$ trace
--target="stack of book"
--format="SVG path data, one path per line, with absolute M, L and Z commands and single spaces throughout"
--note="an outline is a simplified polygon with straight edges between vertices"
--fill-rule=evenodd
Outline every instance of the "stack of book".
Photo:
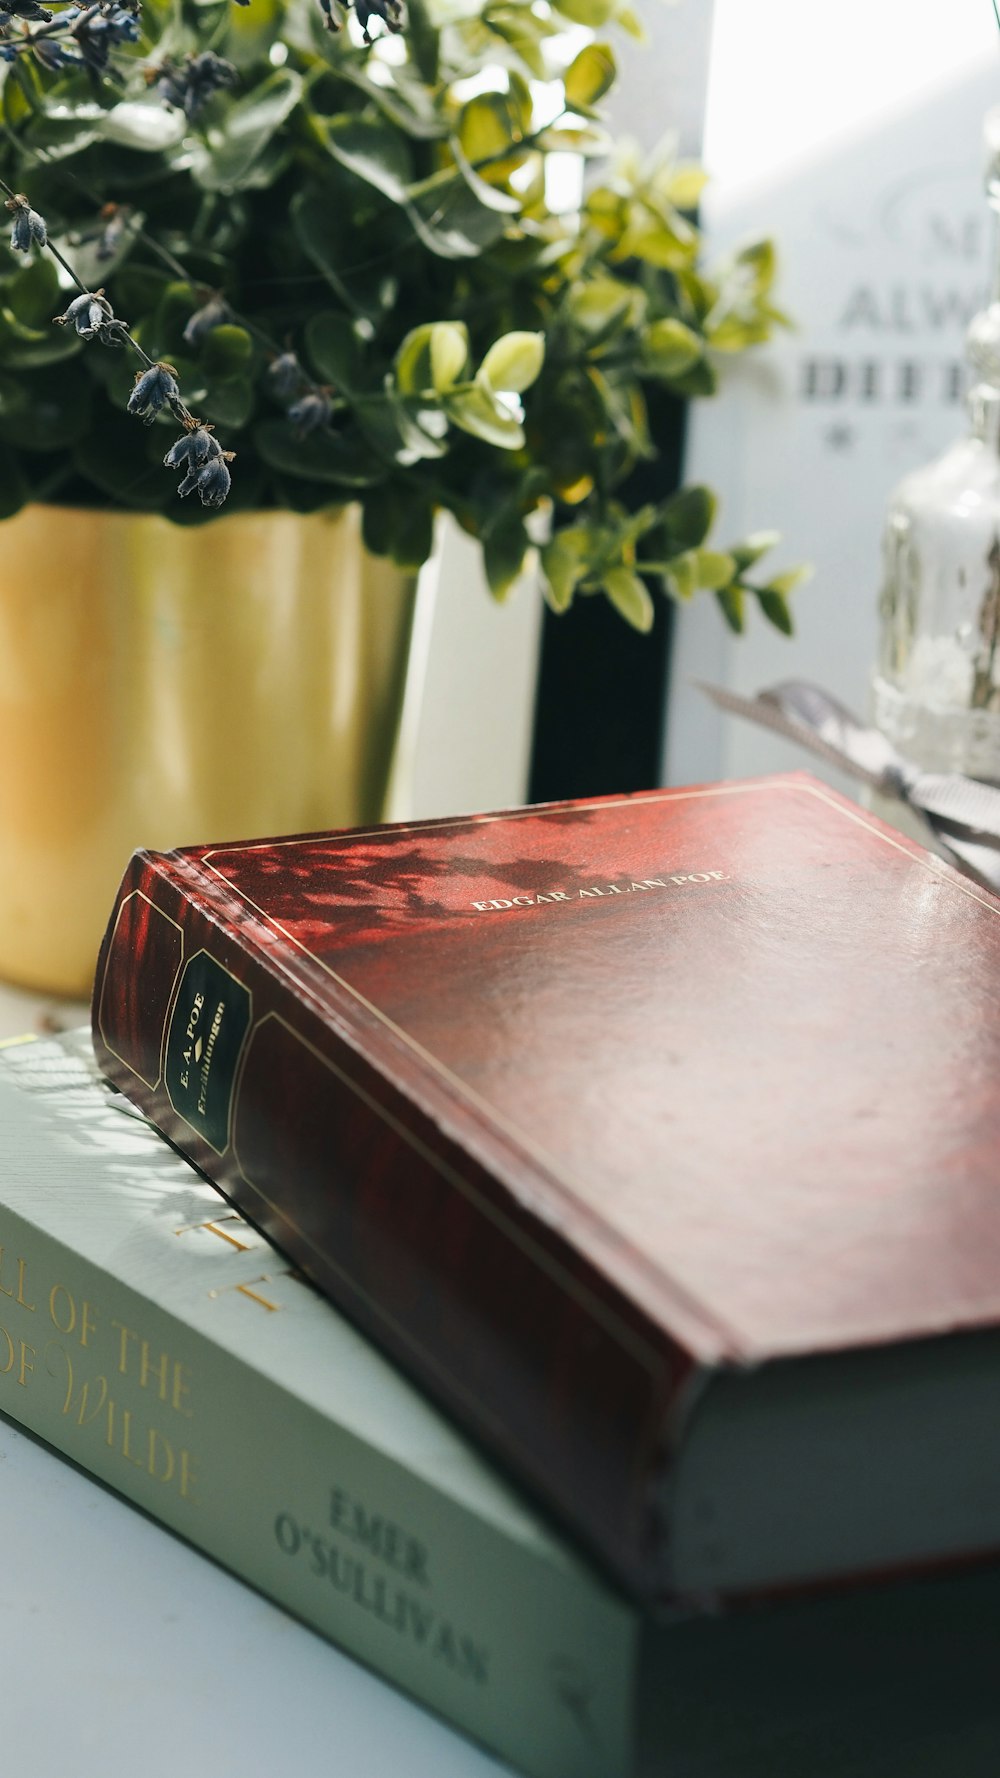
M 0 1054 L 0 1108 L 6 1155 L 0 1207 L 0 1409 L 534 1778 L 993 1778 L 1000 1746 L 997 1683 L 1000 1521 L 1000 1201 L 997 1197 L 1000 903 L 804 775 L 344 835 L 136 857 L 108 928 L 89 1033 L 12 1044 Z

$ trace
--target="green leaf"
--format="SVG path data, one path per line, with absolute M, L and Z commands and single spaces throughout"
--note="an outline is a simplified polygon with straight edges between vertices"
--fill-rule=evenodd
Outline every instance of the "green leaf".
M 649 323 L 642 336 L 643 365 L 647 373 L 671 380 L 689 370 L 703 354 L 704 342 L 699 335 L 679 320 L 665 317 Z
M 556 10 L 563 16 L 578 24 L 594 30 L 601 28 L 615 15 L 617 0 L 553 0 Z
M 734 256 L 733 264 L 749 283 L 754 295 L 763 296 L 771 289 L 777 273 L 777 257 L 773 240 L 762 238 L 745 244 Z
M 715 595 L 728 625 L 736 634 L 742 634 L 745 624 L 745 595 L 743 590 L 737 583 L 717 590 Z
M 280 35 L 284 9 L 280 0 L 254 0 L 251 6 L 230 6 L 226 8 L 224 43 L 214 46 L 240 70 L 251 68 L 265 59 L 272 45 Z
M 455 391 L 445 398 L 446 410 L 450 419 L 464 431 L 485 442 L 507 450 L 515 450 L 524 446 L 525 438 L 521 425 L 484 385 L 477 383 L 464 390 Z
M 394 389 L 391 379 L 387 377 L 384 391 L 355 399 L 353 410 L 358 426 L 372 447 L 387 464 L 408 467 L 422 460 L 440 458 L 448 452 L 447 420 L 440 410 L 422 409 L 417 402 L 404 399 Z
M 373 254 L 364 247 L 363 232 L 352 225 L 351 217 L 332 201 L 329 191 L 315 187 L 296 194 L 291 203 L 292 224 L 302 248 L 347 308 L 360 319 L 375 325 L 395 303 L 398 281 L 385 254 Z
M 7 307 L 0 310 L 0 363 L 19 373 L 33 370 L 78 356 L 81 350 L 81 342 L 73 329 L 50 326 L 46 329 L 35 329 L 24 326 Z
M 198 401 L 199 416 L 223 427 L 239 431 L 247 424 L 255 409 L 255 397 L 252 383 L 245 377 L 238 380 L 233 379 L 212 383 L 204 395 Z
M 349 393 L 358 386 L 361 378 L 361 356 L 360 345 L 355 328 L 347 316 L 331 311 L 324 311 L 309 318 L 305 329 L 305 340 L 309 359 L 321 378 L 339 392 Z
M 469 348 L 468 331 L 464 323 L 445 323 L 434 324 L 430 332 L 430 359 L 432 389 L 439 394 L 447 392 L 459 379 L 467 364 Z
M 670 596 L 682 602 L 686 602 L 692 598 L 698 589 L 699 584 L 698 565 L 698 554 L 695 549 L 682 552 L 674 557 L 662 577 L 664 588 Z
M 143 102 L 124 101 L 114 106 L 105 113 L 100 128 L 101 137 L 114 145 L 146 153 L 159 153 L 175 146 L 183 140 L 188 124 L 183 112 L 171 109 L 158 100 Z
M 699 548 L 711 529 L 716 509 L 716 499 L 710 488 L 694 485 L 683 489 L 669 499 L 661 509 L 660 517 L 669 541 L 665 554 L 672 555 L 675 551 Z
M 401 205 L 406 201 L 407 189 L 412 179 L 412 163 L 408 145 L 398 130 L 381 118 L 345 114 L 334 118 L 316 120 L 318 133 L 335 159 L 357 178 L 372 186 L 393 203 Z
M 548 603 L 555 612 L 560 613 L 569 608 L 577 585 L 586 573 L 590 542 L 589 532 L 582 526 L 565 528 L 554 535 L 541 551 L 540 558 L 544 580 L 543 589 Z
M 736 565 L 731 554 L 710 550 L 700 549 L 696 551 L 697 561 L 697 575 L 699 587 L 708 590 L 717 590 L 729 584 L 733 579 L 736 572 Z
M 162 464 L 163 445 L 157 428 L 157 459 L 152 463 L 144 446 L 148 437 L 136 421 L 112 410 L 103 412 L 91 435 L 77 444 L 72 456 L 77 472 L 120 507 L 149 510 L 162 509 L 175 499 L 180 473 L 174 479 Z
M 253 356 L 253 341 L 246 329 L 235 324 L 226 323 L 211 330 L 205 338 L 201 346 L 199 362 L 204 375 L 211 381 L 223 381 L 246 376 Z
M 585 46 L 571 63 L 563 78 L 568 108 L 586 114 L 609 90 L 614 83 L 617 73 L 615 59 L 610 46 L 604 43 L 592 43 Z
M 606 131 L 591 124 L 583 127 L 564 128 L 555 126 L 543 130 L 535 139 L 535 146 L 545 153 L 566 153 L 583 157 L 606 157 L 612 149 L 612 139 Z
M 425 496 L 410 484 L 396 480 L 365 494 L 363 513 L 363 538 L 366 546 L 373 554 L 388 557 L 404 570 L 416 572 L 431 555 L 433 547 L 433 508 Z
M 810 564 L 802 564 L 771 578 L 766 589 L 772 591 L 782 597 L 786 596 L 812 577 L 813 570 Z
M 457 138 L 453 138 L 451 147 L 459 173 L 478 203 L 487 209 L 511 216 L 520 213 L 522 206 L 521 198 L 504 189 L 502 183 L 491 183 L 480 175 L 466 156 Z
M 17 378 L 16 388 L 17 400 L 12 411 L 5 408 L 0 414 L 0 438 L 17 448 L 30 451 L 55 452 L 65 449 L 89 434 L 91 427 L 91 385 L 80 377 L 68 378 L 60 368 L 38 370 Z
M 258 86 L 229 106 L 219 127 L 213 127 L 206 142 L 199 145 L 192 161 L 192 177 L 203 189 L 211 191 L 232 191 L 247 183 L 257 161 L 301 99 L 303 88 L 302 77 L 289 67 L 274 71 Z
M 176 280 L 165 285 L 161 283 L 153 314 L 136 318 L 134 314 L 132 331 L 147 352 L 155 358 L 172 357 L 179 351 L 183 354 L 191 350 L 184 338 L 184 329 L 204 299 L 190 282 Z
M 456 125 L 457 139 L 468 162 L 487 179 L 494 177 L 496 167 L 502 168 L 501 177 L 524 158 L 518 151 L 523 135 L 522 119 L 513 94 L 497 92 L 477 94 L 463 106 Z M 490 167 L 480 168 L 478 163 L 493 160 L 494 157 L 505 157 Z
M 531 544 L 519 506 L 513 503 L 507 503 L 501 507 L 495 519 L 488 523 L 483 534 L 483 553 L 485 569 L 490 590 L 494 598 L 501 602 L 507 597 L 523 570 L 525 559 Z
M 426 0 L 409 0 L 407 7 L 407 37 L 421 81 L 429 88 L 436 87 L 439 79 L 440 61 L 440 34 L 434 23 Z
M 45 330 L 31 327 L 19 320 L 12 310 L 6 306 L 0 306 L 0 343 L 35 343 L 46 341 L 52 336 Z
M 364 71 L 363 65 L 337 54 L 333 58 L 337 77 L 350 83 L 366 95 L 385 115 L 390 122 L 407 136 L 421 140 L 440 140 L 448 135 L 448 126 L 435 109 L 433 93 L 412 74 L 408 74 L 406 65 L 394 65 L 392 72 L 393 85 L 384 85 L 370 78 Z M 324 36 L 324 47 L 330 46 L 330 37 Z M 250 12 L 256 8 L 259 0 L 254 0 Z M 412 44 L 412 30 L 407 33 Z
M 695 210 L 709 176 L 700 166 L 683 163 L 671 168 L 665 183 L 665 194 L 668 202 L 681 210 Z
M 776 531 L 761 531 L 753 534 L 738 546 L 730 546 L 729 553 L 735 565 L 737 573 L 742 574 L 780 541 L 780 533 Z
M 710 316 L 705 323 L 706 336 L 713 349 L 720 352 L 739 353 L 754 345 L 766 342 L 771 336 L 771 322 L 762 318 L 743 318 L 735 314 L 730 314 L 714 324 Z
M 637 294 L 634 288 L 610 276 L 596 276 L 586 283 L 572 286 L 565 300 L 565 311 L 574 324 L 590 337 L 596 338 L 612 331 L 619 322 L 624 323 L 635 303 Z
M 512 332 L 502 336 L 489 348 L 481 364 L 479 374 L 493 389 L 518 393 L 525 391 L 535 382 L 541 371 L 545 353 L 545 339 L 542 333 Z
M 28 327 L 49 328 L 54 316 L 63 306 L 55 262 L 49 254 L 38 253 L 33 260 L 5 281 L 6 299 L 13 314 Z
M 356 432 L 317 431 L 300 438 L 285 419 L 273 419 L 257 423 L 253 433 L 255 446 L 260 455 L 271 467 L 295 477 L 351 488 L 371 487 L 384 478 L 385 470 Z
M 794 627 L 792 616 L 787 599 L 783 594 L 771 588 L 764 588 L 757 591 L 757 596 L 761 611 L 767 620 L 785 635 L 792 636 Z
M 410 189 L 405 208 L 410 225 L 426 248 L 436 256 L 448 259 L 474 258 L 501 238 L 506 224 L 504 215 L 482 203 L 457 170 L 446 169 Z
M 545 80 L 551 77 L 541 48 L 545 38 L 553 33 L 550 23 L 523 4 L 514 4 L 504 7 L 493 4 L 489 8 L 489 29 L 492 35 L 510 46 L 510 52 L 525 69 L 538 80 Z
M 44 116 L 35 111 L 24 129 L 23 138 L 30 152 L 37 154 L 49 163 L 77 156 L 100 140 L 97 123 L 72 116 Z M 102 107 L 97 106 L 92 109 L 102 120 L 105 114 Z M 4 83 L 6 91 L 13 83 L 8 79 Z
M 671 379 L 670 384 L 672 393 L 685 399 L 693 399 L 710 397 L 716 393 L 718 385 L 718 377 L 715 367 L 704 357 L 688 371 Z
M 433 374 L 430 345 L 435 323 L 426 323 L 408 332 L 402 341 L 395 358 L 395 370 L 397 385 L 402 395 L 416 395 L 433 388 Z
M 651 629 L 654 621 L 654 608 L 652 598 L 640 577 L 624 567 L 606 570 L 602 577 L 602 584 L 607 596 L 618 612 L 634 628 L 644 633 Z

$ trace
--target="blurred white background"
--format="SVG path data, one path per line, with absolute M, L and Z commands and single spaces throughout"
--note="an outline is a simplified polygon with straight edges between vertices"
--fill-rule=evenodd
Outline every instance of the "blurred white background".
M 982 191 L 982 116 L 1000 97 L 1000 34 L 990 0 L 844 0 L 834 7 L 789 0 L 715 0 L 703 159 L 712 176 L 703 207 L 710 259 L 748 235 L 771 234 L 778 242 L 782 271 L 777 300 L 795 317 L 795 331 L 726 367 L 719 400 L 693 405 L 688 434 L 687 479 L 708 482 L 720 495 L 719 543 L 773 526 L 783 534 L 775 565 L 811 561 L 816 578 L 795 596 L 796 636 L 789 643 L 751 613 L 745 638 L 731 638 L 708 597 L 680 613 L 674 657 L 663 776 L 668 783 L 693 782 L 816 765 L 796 747 L 711 710 L 690 682 L 708 679 L 749 695 L 781 678 L 812 678 L 864 716 L 876 641 L 882 517 L 890 490 L 904 473 L 936 456 L 965 429 L 962 362 L 965 326 L 986 296 L 997 248 Z
M 703 159 L 713 178 L 708 201 L 734 202 L 754 183 L 784 174 L 863 129 L 919 105 L 928 92 L 993 62 L 1000 102 L 1000 37 L 990 0 L 838 0 L 834 5 L 815 0 L 715 0 Z M 707 0 L 678 0 L 684 12 L 702 9 Z

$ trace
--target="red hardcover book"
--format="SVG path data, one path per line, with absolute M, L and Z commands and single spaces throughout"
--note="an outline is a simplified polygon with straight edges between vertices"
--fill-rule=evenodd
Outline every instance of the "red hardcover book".
M 93 1015 L 98 1058 L 111 1079 L 326 1291 L 560 1513 L 632 1588 L 644 1593 L 728 1594 L 941 1561 L 1000 1545 L 1000 902 L 806 775 L 797 775 L 351 832 L 135 855 L 122 886 L 99 962 Z

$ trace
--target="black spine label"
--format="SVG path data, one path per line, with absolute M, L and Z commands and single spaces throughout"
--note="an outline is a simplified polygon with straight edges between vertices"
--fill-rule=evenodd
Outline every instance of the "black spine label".
M 170 1021 L 166 1045 L 165 1080 L 168 1097 L 175 1112 L 220 1154 L 228 1147 L 231 1110 L 237 1065 L 251 1021 L 252 1004 L 249 989 L 203 950 L 190 959 L 184 969 Z

